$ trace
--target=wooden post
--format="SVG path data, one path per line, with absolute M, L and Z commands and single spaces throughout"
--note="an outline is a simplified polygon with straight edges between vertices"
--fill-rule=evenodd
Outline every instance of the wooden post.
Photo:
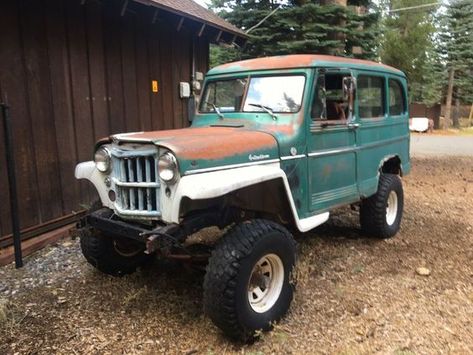
M 8 182 L 10 198 L 10 210 L 12 222 L 12 226 L 15 260 L 15 267 L 20 269 L 23 265 L 21 243 L 20 225 L 18 207 L 18 197 L 16 181 L 15 163 L 13 151 L 13 137 L 10 114 L 10 107 L 5 103 L 0 103 L 0 106 L 3 118 L 4 138 L 7 167 Z

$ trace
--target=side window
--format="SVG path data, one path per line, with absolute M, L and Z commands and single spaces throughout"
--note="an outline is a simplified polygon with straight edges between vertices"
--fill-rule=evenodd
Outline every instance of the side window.
M 348 116 L 348 99 L 344 96 L 343 83 L 343 79 L 350 75 L 336 73 L 336 74 L 327 73 L 325 74 L 319 74 L 311 109 L 311 116 L 313 120 L 346 120 Z
M 389 79 L 389 109 L 390 115 L 399 115 L 403 114 L 406 110 L 404 97 L 403 93 L 403 89 L 399 81 L 391 79 Z
M 358 91 L 358 96 L 359 114 L 361 118 L 374 118 L 381 117 L 385 114 L 384 101 L 384 78 L 374 76 L 360 75 L 358 78 L 358 83 L 357 87 Z

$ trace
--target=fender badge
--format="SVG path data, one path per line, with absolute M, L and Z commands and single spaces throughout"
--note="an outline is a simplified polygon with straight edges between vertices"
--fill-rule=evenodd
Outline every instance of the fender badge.
M 269 158 L 269 155 L 267 154 L 261 154 L 257 155 L 249 154 L 248 158 L 249 158 L 250 161 L 256 161 Z
M 291 147 L 290 149 L 290 153 L 293 157 L 294 156 L 297 154 L 297 149 L 295 147 Z

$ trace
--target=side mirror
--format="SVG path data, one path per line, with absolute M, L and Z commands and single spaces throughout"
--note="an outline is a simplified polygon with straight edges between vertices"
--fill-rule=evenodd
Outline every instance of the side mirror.
M 354 112 L 354 106 L 356 91 L 356 78 L 351 76 L 347 77 L 343 77 L 343 95 L 344 101 L 348 101 L 348 119 L 347 119 L 349 122 L 353 120 Z

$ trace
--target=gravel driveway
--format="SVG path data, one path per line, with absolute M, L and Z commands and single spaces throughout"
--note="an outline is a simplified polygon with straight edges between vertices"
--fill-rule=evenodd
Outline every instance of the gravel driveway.
M 314 231 L 298 237 L 300 252 L 296 276 L 298 284 L 294 302 L 288 315 L 269 333 L 253 344 L 247 345 L 229 342 L 202 312 L 202 272 L 182 266 L 161 262 L 132 275 L 121 278 L 112 278 L 97 272 L 81 256 L 77 240 L 68 240 L 43 250 L 26 259 L 24 268 L 17 270 L 11 265 L 0 269 L 0 354 L 154 354 L 158 353 L 199 354 L 245 353 L 250 354 L 387 354 L 400 355 L 448 353 L 459 354 L 473 354 L 473 163 L 471 158 L 415 158 L 412 173 L 404 179 L 405 199 L 404 216 L 400 233 L 391 240 L 373 240 L 360 237 L 357 213 L 348 208 L 336 210 L 327 223 Z
M 413 157 L 444 156 L 469 156 L 473 157 L 473 136 L 445 136 L 421 134 L 411 134 L 411 153 Z

